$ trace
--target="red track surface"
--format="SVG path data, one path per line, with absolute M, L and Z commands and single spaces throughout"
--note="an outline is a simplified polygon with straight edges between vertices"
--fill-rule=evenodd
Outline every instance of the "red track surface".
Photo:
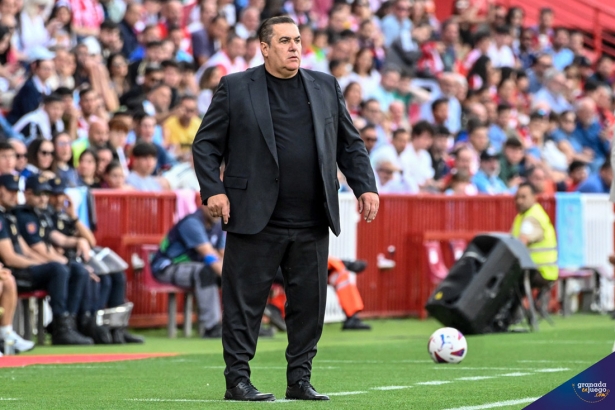
M 21 367 L 30 365 L 45 364 L 63 364 L 86 363 L 96 363 L 135 360 L 159 357 L 163 357 L 176 356 L 176 353 L 144 353 L 142 354 L 87 354 L 59 355 L 23 356 L 3 356 L 0 360 L 0 368 L 13 367 Z

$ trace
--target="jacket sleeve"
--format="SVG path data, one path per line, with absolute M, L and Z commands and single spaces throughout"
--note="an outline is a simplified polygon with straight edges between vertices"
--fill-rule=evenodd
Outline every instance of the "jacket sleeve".
M 226 194 L 223 184 L 220 177 L 220 168 L 225 152 L 228 137 L 229 119 L 229 109 L 228 86 L 223 76 L 216 91 L 213 96 L 211 104 L 206 114 L 196 135 L 192 148 L 195 171 L 199 182 L 202 202 L 206 204 L 209 197 L 220 194 Z
M 338 166 L 346 178 L 356 197 L 359 198 L 363 193 L 370 192 L 377 193 L 377 189 L 374 175 L 366 148 L 357 131 L 347 110 L 343 95 L 338 83 L 335 79 L 335 84 L 338 103 L 338 133 L 337 150 L 336 157 Z

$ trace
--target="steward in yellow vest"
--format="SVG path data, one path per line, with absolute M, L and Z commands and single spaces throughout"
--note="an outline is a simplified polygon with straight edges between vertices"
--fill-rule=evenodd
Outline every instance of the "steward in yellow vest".
M 557 242 L 555 230 L 548 215 L 542 207 L 536 200 L 536 192 L 534 187 L 528 183 L 524 183 L 519 186 L 515 198 L 516 205 L 518 213 L 514 220 L 512 228 L 512 236 L 519 239 L 523 244 L 527 246 L 532 259 L 537 266 L 542 278 L 538 277 L 532 277 L 532 287 L 541 287 L 558 278 L 557 254 Z

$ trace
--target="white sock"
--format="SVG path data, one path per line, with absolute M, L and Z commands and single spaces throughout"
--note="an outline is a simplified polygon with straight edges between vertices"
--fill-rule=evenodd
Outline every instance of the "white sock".
M 0 326 L 0 336 L 5 336 L 9 334 L 13 331 L 13 329 L 12 325 L 9 325 L 5 326 Z

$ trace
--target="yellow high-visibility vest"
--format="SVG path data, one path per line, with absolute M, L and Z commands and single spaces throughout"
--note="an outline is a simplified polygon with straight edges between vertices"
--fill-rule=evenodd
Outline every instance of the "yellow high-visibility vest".
M 522 222 L 526 217 L 532 217 L 537 220 L 544 232 L 544 237 L 541 241 L 527 245 L 531 258 L 537 266 L 541 274 L 545 280 L 557 280 L 559 271 L 557 264 L 557 242 L 555 230 L 547 214 L 540 204 L 536 203 L 529 210 L 522 214 L 518 214 L 515 218 L 512 229 L 512 234 L 515 238 L 519 238 Z

